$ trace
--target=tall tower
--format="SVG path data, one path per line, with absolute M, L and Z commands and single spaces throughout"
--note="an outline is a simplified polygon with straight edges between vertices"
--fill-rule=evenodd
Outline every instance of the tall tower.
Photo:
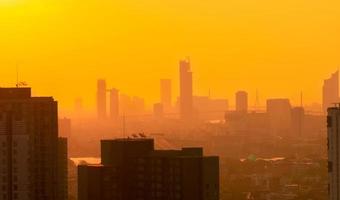
M 117 120 L 119 116 L 119 92 L 118 90 L 113 88 L 113 89 L 110 90 L 110 118 L 114 120 Z
M 332 200 L 336 200 L 340 199 L 340 151 L 339 153 L 340 145 L 340 136 L 339 138 L 340 130 L 340 107 L 336 106 L 338 107 L 333 107 L 328 109 L 327 123 L 328 135 L 328 163 L 329 185 L 329 199 Z
M 58 192 L 68 192 L 64 190 L 59 190 L 59 188 L 66 188 L 64 179 L 58 179 L 59 176 L 66 177 L 65 165 L 59 162 L 58 153 L 66 150 L 58 147 L 58 119 L 57 102 L 51 97 L 31 97 L 31 88 L 0 88 L 0 150 L 1 182 L 0 199 L 5 200 L 21 199 L 32 200 L 57 200 L 61 199 L 59 195 L 66 196 L 63 194 L 58 194 Z
M 97 81 L 97 115 L 98 119 L 105 119 L 107 117 L 106 104 L 106 81 L 102 79 L 101 79 Z
M 324 112 L 327 112 L 327 108 L 332 106 L 333 103 L 337 103 L 339 100 L 339 71 L 334 72 L 329 79 L 324 80 L 323 91 L 323 108 Z
M 179 62 L 180 82 L 180 115 L 182 120 L 191 120 L 193 117 L 193 92 L 192 79 L 192 75 L 190 61 L 188 60 L 182 60 Z
M 238 91 L 235 96 L 236 96 L 236 111 L 242 113 L 247 113 L 248 111 L 248 96 L 247 92 L 243 91 Z
M 161 102 L 163 106 L 163 107 L 166 111 L 170 110 L 171 106 L 172 97 L 171 90 L 171 80 L 169 79 L 161 79 L 160 82 L 160 86 Z

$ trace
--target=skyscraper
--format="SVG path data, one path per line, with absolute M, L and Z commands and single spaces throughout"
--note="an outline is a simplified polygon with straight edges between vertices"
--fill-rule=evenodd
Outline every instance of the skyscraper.
M 242 113 L 247 113 L 248 111 L 248 96 L 247 92 L 243 91 L 238 91 L 235 96 L 236 96 L 236 111 Z
M 107 93 L 106 81 L 101 79 L 97 81 L 97 113 L 98 119 L 105 119 L 107 117 L 106 102 L 106 91 Z
M 58 140 L 58 160 L 57 175 L 58 179 L 57 192 L 57 199 L 60 200 L 67 200 L 68 198 L 68 155 L 67 138 L 59 137 Z
M 114 120 L 117 120 L 119 116 L 119 92 L 118 90 L 113 88 L 113 89 L 110 90 L 110 118 Z
M 108 199 L 112 199 L 135 200 L 139 199 L 152 200 L 161 200 L 165 199 L 172 200 L 219 200 L 219 158 L 215 156 L 203 156 L 203 148 L 184 148 L 180 150 L 154 150 L 154 140 L 147 138 L 129 138 L 127 139 L 103 140 L 101 143 L 101 151 L 102 161 L 101 165 L 84 165 L 78 166 L 78 200 Z
M 293 107 L 291 111 L 291 129 L 293 136 L 298 137 L 303 137 L 304 127 L 305 115 L 305 111 L 303 107 Z
M 179 64 L 180 78 L 180 115 L 182 120 L 191 120 L 193 117 L 193 94 L 192 75 L 191 68 L 189 60 L 181 60 Z
M 59 181 L 58 176 L 64 171 L 58 168 L 58 150 L 58 119 L 57 102 L 51 97 L 31 97 L 31 88 L 0 88 L 0 156 L 1 180 L 0 199 L 3 200 L 23 199 L 28 200 L 58 200 L 58 188 L 61 188 L 64 183 Z
M 161 79 L 160 82 L 160 89 L 161 99 L 161 103 L 163 106 L 164 110 L 169 111 L 171 108 L 172 99 L 171 88 L 171 80 L 169 79 Z
M 327 123 L 328 135 L 328 163 L 329 185 L 329 199 L 332 200 L 339 200 L 340 198 L 340 151 L 339 153 L 340 145 L 340 136 L 339 138 L 340 130 L 340 107 L 336 106 L 338 107 L 332 107 L 328 109 Z
M 339 99 L 339 71 L 334 72 L 329 79 L 324 80 L 323 91 L 323 108 L 324 112 L 327 112 L 327 108 L 332 106 L 332 104 L 337 103 L 338 103 Z

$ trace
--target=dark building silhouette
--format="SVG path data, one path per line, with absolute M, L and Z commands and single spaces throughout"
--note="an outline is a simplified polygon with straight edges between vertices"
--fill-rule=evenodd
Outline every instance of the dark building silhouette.
M 172 93 L 171 80 L 169 79 L 161 79 L 160 82 L 160 86 L 161 102 L 165 110 L 168 111 L 171 109 L 172 105 Z
M 116 89 L 111 89 L 110 92 L 110 118 L 114 120 L 117 120 L 119 117 L 119 91 Z
M 236 104 L 236 111 L 242 113 L 247 113 L 248 111 L 248 96 L 247 92 L 243 91 L 239 91 L 235 94 Z
M 58 120 L 58 127 L 59 137 L 64 137 L 69 138 L 71 135 L 72 130 L 71 119 L 67 118 L 62 118 Z
M 58 119 L 57 102 L 51 97 L 31 97 L 31 88 L 0 88 L 0 156 L 1 180 L 0 199 L 5 200 L 21 199 L 30 200 L 55 200 L 60 199 L 58 193 L 59 188 L 68 187 L 64 181 L 60 182 L 57 176 L 65 176 L 64 169 L 58 168 L 61 166 L 59 162 L 58 127 Z
M 107 90 L 106 81 L 101 79 L 97 81 L 97 113 L 98 119 L 105 119 L 107 116 L 106 99 L 106 94 Z
M 180 115 L 182 120 L 191 120 L 193 117 L 193 94 L 192 75 L 191 68 L 189 60 L 181 60 L 179 64 L 180 78 Z
M 142 199 L 149 200 L 219 200 L 219 161 L 218 157 L 204 157 L 202 148 L 184 148 L 181 150 L 154 150 L 154 139 L 144 138 L 104 140 L 101 143 L 101 151 L 102 161 L 101 165 L 82 165 L 78 166 L 78 200 L 107 199 L 136 200 Z
M 67 200 L 68 198 L 68 149 L 67 144 L 68 146 L 67 139 L 67 138 L 58 137 L 58 166 L 57 171 L 58 182 L 57 189 L 57 199 L 60 200 Z
M 323 94 L 322 98 L 323 102 L 323 108 L 324 112 L 327 112 L 327 108 L 332 106 L 334 103 L 338 103 L 339 101 L 339 71 L 334 72 L 329 79 L 324 80 L 323 89 Z
M 329 185 L 329 199 L 332 200 L 336 200 L 340 199 L 340 151 L 339 153 L 340 145 L 340 136 L 339 138 L 340 130 L 340 109 L 337 105 L 337 107 L 332 107 L 328 109 L 327 125 L 328 131 L 328 163 Z

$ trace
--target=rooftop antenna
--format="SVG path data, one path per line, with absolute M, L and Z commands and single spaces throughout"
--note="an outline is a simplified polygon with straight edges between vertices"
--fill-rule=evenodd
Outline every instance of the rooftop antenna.
M 124 112 L 123 117 L 123 139 L 126 135 L 126 117 Z
M 19 85 L 19 73 L 18 64 L 16 64 L 16 86 L 18 89 Z
M 20 81 L 19 83 L 19 67 L 17 63 L 16 66 L 16 88 L 19 88 L 21 86 L 27 86 L 28 84 L 24 81 Z
M 300 106 L 303 107 L 303 92 L 301 90 L 300 97 Z

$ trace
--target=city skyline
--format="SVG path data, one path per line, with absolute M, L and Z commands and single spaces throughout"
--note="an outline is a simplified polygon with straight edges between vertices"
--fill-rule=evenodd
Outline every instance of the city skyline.
M 266 96 L 261 93 L 262 90 L 257 88 L 255 91 L 243 90 L 248 93 L 249 110 L 259 109 L 265 110 L 266 100 L 272 98 L 286 98 L 290 100 L 294 106 L 300 106 L 302 102 L 306 106 L 311 108 L 311 110 L 316 111 L 321 111 L 323 102 L 322 99 L 322 89 L 323 81 L 328 79 L 326 78 L 330 76 L 334 77 L 338 75 L 337 71 L 331 71 L 328 75 L 322 79 L 320 79 L 321 83 L 319 94 L 320 97 L 318 101 L 310 101 L 305 97 L 309 95 L 306 95 L 305 91 L 301 90 L 294 92 L 293 91 L 291 96 L 280 95 Z M 77 107 L 79 103 L 79 100 L 87 102 L 82 108 L 86 116 L 94 116 L 97 108 L 96 92 L 97 88 L 92 88 L 94 89 L 92 97 L 88 98 L 84 98 L 83 96 L 77 96 L 73 99 L 71 99 L 70 105 L 60 106 L 59 113 L 64 116 L 74 115 L 77 111 Z M 201 95 L 196 89 L 198 84 L 193 80 L 193 97 L 206 96 L 210 96 L 219 98 L 222 97 L 226 97 L 230 104 L 232 109 L 234 109 L 236 105 L 236 100 L 234 100 L 235 91 L 236 92 L 240 90 L 231 91 L 227 90 L 226 94 L 231 94 L 223 96 L 211 95 L 211 90 L 214 90 L 210 88 L 208 92 Z M 174 107 L 180 96 L 179 91 L 179 79 L 178 81 L 179 74 L 177 73 L 178 78 L 170 79 L 165 79 L 171 82 L 171 95 L 174 98 L 170 100 Z M 155 91 L 157 98 L 151 100 L 146 96 L 141 96 L 146 103 L 145 104 L 146 111 L 151 112 L 153 104 L 161 101 L 161 94 L 159 90 L 159 81 L 165 80 L 161 78 L 154 85 L 158 87 L 158 91 Z M 92 86 L 94 85 L 99 81 L 111 82 L 110 80 L 101 78 L 94 80 L 94 84 L 92 82 Z M 109 111 L 110 105 L 109 104 L 105 107 L 106 112 L 105 116 L 109 117 L 110 109 Z M 32 92 L 34 95 L 43 96 L 33 88 Z M 28 84 L 20 87 L 32 87 L 32 84 Z M 19 83 L 23 82 L 26 84 L 28 81 L 21 81 L 20 77 L 18 78 Z M 128 95 L 132 97 L 137 97 L 137 95 L 130 94 Z M 109 102 L 110 100 L 105 97 L 106 101 Z M 64 101 L 58 99 L 58 101 L 63 103 Z M 123 90 L 124 95 L 128 94 Z M 14 82 L 13 84 L 15 85 L 18 83 Z M 109 93 L 105 96 L 110 96 Z M 110 91 L 108 90 L 105 92 L 107 93 Z M 13 86 L 10 83 L 9 86 Z M 63 91 L 66 93 L 68 91 Z
M 0 200 L 212 200 L 340 200 L 340 129 L 340 72 L 340 22 L 340 0 L 317 1 L 297 0 L 274 1 L 270 0 L 214 0 L 208 1 L 180 0 L 0 0 L 0 184 Z
M 53 95 L 60 101 L 61 109 L 71 109 L 77 96 L 83 98 L 85 108 L 95 108 L 95 94 L 87 94 L 88 89 L 94 90 L 93 82 L 100 78 L 106 78 L 109 84 L 131 95 L 144 96 L 149 106 L 158 101 L 159 79 L 165 77 L 173 80 L 174 94 L 178 94 L 177 61 L 186 56 L 191 56 L 194 84 L 194 90 L 197 95 L 204 95 L 211 91 L 211 96 L 232 99 L 235 91 L 244 90 L 249 93 L 249 102 L 254 102 L 255 92 L 258 88 L 262 105 L 267 97 L 288 97 L 294 102 L 299 102 L 300 90 L 304 92 L 305 103 L 321 102 L 322 81 L 339 67 L 338 54 L 339 50 L 339 2 L 334 0 L 323 2 L 310 2 L 289 0 L 280 3 L 263 0 L 219 1 L 210 4 L 191 0 L 183 1 L 160 2 L 155 0 L 148 0 L 144 2 L 98 1 L 66 1 L 8 0 L 0 2 L 0 19 L 5 21 L 0 34 L 2 48 L 0 52 L 0 64 L 3 76 L 1 87 L 14 86 L 16 81 L 16 65 L 19 66 L 20 80 L 27 81 L 37 95 Z M 49 88 L 54 88 L 52 94 Z

